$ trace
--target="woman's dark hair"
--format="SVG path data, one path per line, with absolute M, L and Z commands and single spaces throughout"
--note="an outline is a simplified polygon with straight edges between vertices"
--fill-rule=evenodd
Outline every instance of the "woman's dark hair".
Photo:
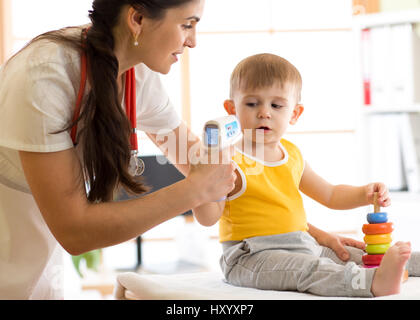
M 38 40 L 45 39 L 55 41 L 61 44 L 70 46 L 81 52 L 86 51 L 88 62 L 88 72 L 91 89 L 78 119 L 62 131 L 68 130 L 83 119 L 84 127 L 79 133 L 77 140 L 82 142 L 84 162 L 84 171 L 89 184 L 88 200 L 92 202 L 106 201 L 111 200 L 115 188 L 120 185 L 126 189 L 129 193 L 140 194 L 148 191 L 141 179 L 131 176 L 128 170 L 131 153 L 130 135 L 131 127 L 119 100 L 118 95 L 117 77 L 119 68 L 119 64 L 114 52 L 114 38 L 111 30 L 118 24 L 122 7 L 129 4 L 149 18 L 158 20 L 165 17 L 166 10 L 184 5 L 192 0 L 94 0 L 89 15 L 92 25 L 87 31 L 85 45 L 82 46 L 82 35 L 70 36 L 66 32 L 67 28 L 46 33 L 35 38 L 28 45 Z

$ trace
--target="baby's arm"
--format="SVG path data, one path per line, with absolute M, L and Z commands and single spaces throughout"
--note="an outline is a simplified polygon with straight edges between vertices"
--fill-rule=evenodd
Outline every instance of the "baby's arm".
M 368 205 L 373 203 L 373 196 L 374 192 L 378 192 L 378 204 L 383 207 L 390 206 L 390 200 L 388 191 L 385 185 L 381 183 L 373 183 L 362 186 L 338 185 L 333 185 L 325 180 L 314 172 L 308 164 L 306 163 L 299 188 L 302 192 L 311 198 L 329 208 L 337 210 L 346 210 Z
M 223 212 L 225 205 L 225 201 L 221 201 L 219 202 L 214 202 L 206 203 L 200 206 L 193 209 L 193 213 L 196 219 L 201 225 L 206 226 L 211 226 L 215 224 L 220 218 Z
M 219 220 L 223 213 L 225 207 L 226 201 L 216 202 L 206 203 L 192 210 L 197 221 L 201 224 L 205 226 L 210 226 L 215 224 Z M 229 198 L 234 195 L 240 191 L 242 187 L 242 179 L 238 171 L 239 170 L 235 170 L 236 177 L 235 181 L 235 185 L 232 191 L 228 195 Z

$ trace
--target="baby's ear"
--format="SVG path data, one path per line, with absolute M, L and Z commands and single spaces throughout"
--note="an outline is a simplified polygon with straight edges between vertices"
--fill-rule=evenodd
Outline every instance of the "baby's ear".
M 297 104 L 294 108 L 291 119 L 290 119 L 289 123 L 292 125 L 296 124 L 297 122 L 297 121 L 303 112 L 304 110 L 304 106 L 301 104 Z
M 229 115 L 236 115 L 236 109 L 233 100 L 225 100 L 224 103 L 224 108 Z

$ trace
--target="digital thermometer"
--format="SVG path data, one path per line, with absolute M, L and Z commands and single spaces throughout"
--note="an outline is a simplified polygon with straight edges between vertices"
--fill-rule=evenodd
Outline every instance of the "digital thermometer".
M 207 149 L 220 150 L 235 144 L 242 138 L 242 134 L 241 127 L 239 121 L 236 116 L 232 115 L 222 117 L 205 122 L 203 133 L 203 144 Z M 217 202 L 226 200 L 226 196 L 217 201 Z
M 203 132 L 203 139 L 204 145 L 208 148 L 216 148 L 220 150 L 235 144 L 242 138 L 242 134 L 241 127 L 239 121 L 236 116 L 232 115 L 222 117 L 208 121 L 205 124 Z

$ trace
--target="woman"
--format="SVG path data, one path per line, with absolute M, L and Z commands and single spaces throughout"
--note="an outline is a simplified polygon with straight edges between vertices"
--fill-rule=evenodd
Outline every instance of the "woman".
M 134 127 L 144 131 L 158 145 L 163 145 L 157 134 L 160 130 L 173 131 L 179 145 L 182 133 L 187 132 L 188 138 L 187 151 L 199 141 L 177 117 L 159 80 L 157 73 L 167 74 L 185 47 L 195 48 L 195 28 L 202 15 L 204 0 L 94 0 L 90 13 L 91 25 L 51 32 L 38 37 L 5 64 L 0 71 L 0 299 L 62 299 L 62 289 L 57 278 L 60 273 L 60 255 L 61 247 L 73 255 L 124 242 L 177 215 L 204 203 L 217 200 L 230 192 L 234 185 L 234 169 L 231 164 L 213 165 L 178 163 L 175 148 L 168 148 L 168 157 L 187 178 L 182 181 L 138 199 L 121 202 L 111 202 L 113 191 L 120 186 L 137 195 L 147 190 L 133 173 L 136 145 Z M 324 239 L 337 239 L 324 234 Z
M 194 165 L 182 164 L 176 166 L 187 178 L 183 181 L 139 199 L 115 203 L 109 202 L 117 184 L 134 193 L 146 191 L 141 182 L 130 174 L 128 168 L 131 156 L 130 127 L 122 104 L 126 71 L 136 65 L 137 118 L 138 126 L 156 143 L 158 131 L 162 129 L 173 130 L 177 136 L 186 129 L 174 112 L 155 72 L 167 73 L 185 47 L 195 47 L 195 26 L 202 15 L 203 1 L 194 0 L 124 1 L 95 0 L 90 15 L 92 26 L 83 32 L 83 27 L 47 34 L 37 39 L 10 60 L 1 70 L 0 171 L 0 216 L 2 228 L 0 243 L 0 298 L 59 298 L 61 293 L 55 285 L 57 275 L 56 258 L 60 251 L 57 242 L 71 254 L 76 255 L 93 249 L 114 245 L 131 239 L 162 222 L 205 202 L 218 199 L 231 190 L 234 179 L 232 165 Z M 71 125 L 81 80 L 80 56 L 85 51 L 87 59 L 87 82 L 78 125 L 77 144 L 74 148 L 69 131 Z M 84 174 L 89 182 L 89 194 L 85 193 Z

